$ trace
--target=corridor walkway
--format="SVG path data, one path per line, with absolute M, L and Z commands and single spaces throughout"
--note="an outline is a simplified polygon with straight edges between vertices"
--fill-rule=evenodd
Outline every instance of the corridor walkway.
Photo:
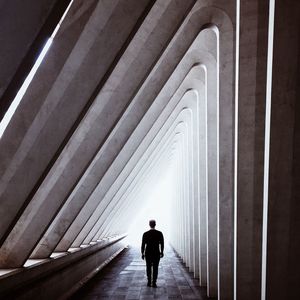
M 71 300 L 87 300 L 110 299 L 201 299 L 206 299 L 205 292 L 200 289 L 197 280 L 193 279 L 179 258 L 170 247 L 166 247 L 165 258 L 161 259 L 157 284 L 158 288 L 146 287 L 145 263 L 140 259 L 140 252 L 138 248 L 130 247 L 122 252 L 116 259 L 107 266 L 72 297 Z

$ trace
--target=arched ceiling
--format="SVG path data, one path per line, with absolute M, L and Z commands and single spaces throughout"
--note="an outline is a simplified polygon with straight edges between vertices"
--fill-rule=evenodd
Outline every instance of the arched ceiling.
M 228 97 L 224 104 L 227 109 L 232 101 L 232 76 L 233 38 L 230 17 L 233 11 L 224 11 L 221 0 L 218 7 L 210 6 L 210 1 L 147 1 L 78 1 L 74 0 L 47 53 L 1 139 L 0 197 L 2 202 L 0 214 L 1 232 L 0 263 L 2 267 L 19 267 L 28 259 L 48 257 L 55 251 L 62 251 L 95 241 L 105 236 L 126 232 L 130 224 L 125 220 L 132 219 L 145 203 L 145 195 L 160 182 L 168 170 L 175 170 L 178 174 L 185 172 L 196 181 L 204 170 L 200 157 L 205 157 L 206 132 L 209 133 L 208 145 L 213 148 L 211 156 L 217 158 L 219 76 L 223 76 L 220 89 L 226 91 Z M 211 167 L 212 177 L 216 180 L 216 164 Z M 219 51 L 226 44 L 227 51 Z M 219 72 L 219 59 L 223 62 Z

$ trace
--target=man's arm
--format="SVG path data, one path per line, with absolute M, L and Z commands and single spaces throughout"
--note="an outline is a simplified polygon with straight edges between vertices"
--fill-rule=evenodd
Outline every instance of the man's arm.
M 163 257 L 164 255 L 164 238 L 162 233 L 161 234 L 160 246 L 161 250 L 160 256 Z
M 142 241 L 141 249 L 142 259 L 144 259 L 145 244 L 145 234 L 143 234 Z

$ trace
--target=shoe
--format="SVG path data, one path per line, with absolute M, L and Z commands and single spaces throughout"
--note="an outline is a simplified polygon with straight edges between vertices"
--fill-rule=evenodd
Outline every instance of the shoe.
M 155 282 L 153 282 L 152 287 L 157 288 L 157 286 Z
M 151 287 L 151 282 L 148 281 L 147 286 L 150 287 Z

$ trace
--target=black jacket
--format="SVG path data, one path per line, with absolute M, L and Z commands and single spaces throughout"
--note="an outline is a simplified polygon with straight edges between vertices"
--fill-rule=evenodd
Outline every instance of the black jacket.
M 144 251 L 146 256 L 159 256 L 160 253 L 163 253 L 164 249 L 164 238 L 162 232 L 159 231 L 154 229 L 151 229 L 143 234 L 141 250 L 142 254 L 144 254 Z M 160 244 L 160 249 L 159 247 Z

